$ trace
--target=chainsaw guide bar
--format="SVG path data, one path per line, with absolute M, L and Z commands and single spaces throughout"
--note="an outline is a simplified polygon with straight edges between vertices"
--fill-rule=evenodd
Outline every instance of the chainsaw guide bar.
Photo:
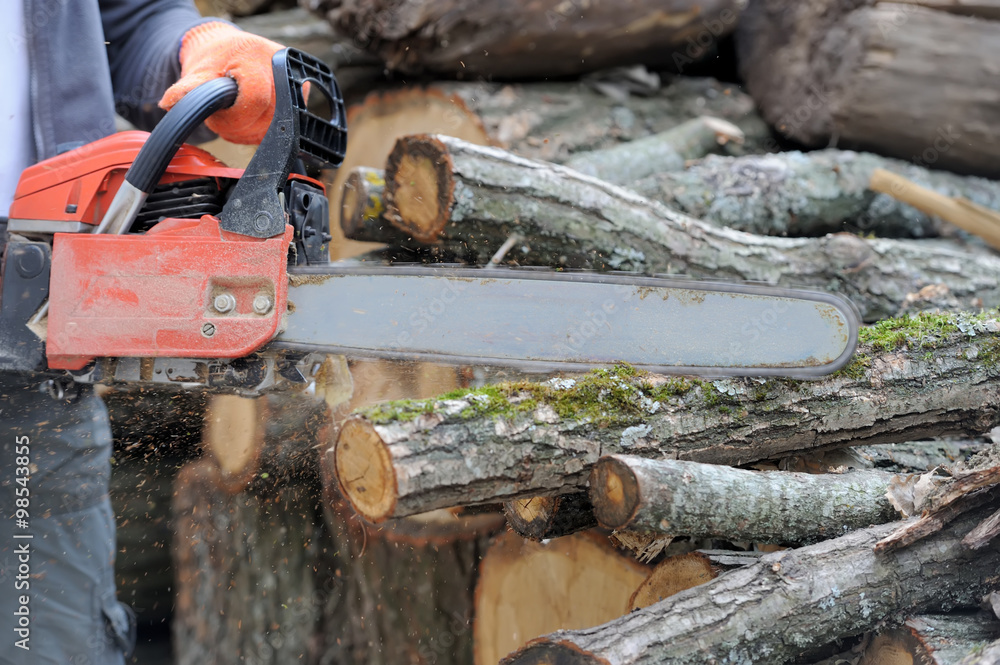
M 854 305 L 839 295 L 742 283 L 695 281 L 672 277 L 506 268 L 376 267 L 327 265 L 289 268 L 289 304 L 284 329 L 267 348 L 368 357 L 510 367 L 526 371 L 580 371 L 621 361 L 655 373 L 719 376 L 779 376 L 810 378 L 836 371 L 848 362 L 857 344 L 859 317 Z

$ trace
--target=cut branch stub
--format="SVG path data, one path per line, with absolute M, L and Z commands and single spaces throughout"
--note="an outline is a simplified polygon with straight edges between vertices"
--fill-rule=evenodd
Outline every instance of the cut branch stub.
M 414 239 L 422 243 L 434 243 L 450 219 L 453 203 L 454 188 L 451 160 L 447 147 L 438 139 L 429 135 L 417 135 L 398 140 L 387 161 L 385 199 L 388 217 L 397 227 L 410 233 Z
M 378 434 L 366 420 L 354 417 L 344 422 L 334 457 L 336 475 L 346 495 L 357 512 L 373 522 L 379 522 L 394 514 L 396 506 L 396 477 L 389 455 Z

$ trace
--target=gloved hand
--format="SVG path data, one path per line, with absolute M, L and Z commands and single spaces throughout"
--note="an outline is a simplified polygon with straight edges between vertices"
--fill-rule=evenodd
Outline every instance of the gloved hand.
M 158 105 L 167 111 L 192 89 L 210 80 L 224 76 L 235 79 L 239 87 L 237 98 L 231 107 L 215 112 L 205 123 L 207 127 L 226 140 L 242 144 L 256 144 L 261 141 L 273 117 L 275 98 L 275 87 L 271 62 L 273 54 L 284 47 L 274 42 L 246 32 L 223 22 L 209 22 L 190 29 L 183 37 L 180 50 L 181 78 L 165 92 Z

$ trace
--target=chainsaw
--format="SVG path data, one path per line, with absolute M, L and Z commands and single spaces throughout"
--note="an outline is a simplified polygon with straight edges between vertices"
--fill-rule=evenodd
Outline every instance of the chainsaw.
M 838 370 L 849 361 L 857 342 L 859 317 L 851 302 L 835 294 L 774 288 L 763 285 L 686 280 L 675 277 L 520 268 L 341 264 L 329 262 L 329 205 L 319 172 L 342 164 L 347 136 L 344 102 L 332 70 L 321 61 L 293 48 L 276 52 L 273 61 L 276 99 L 274 119 L 246 169 L 230 169 L 207 152 L 183 142 L 210 114 L 233 103 L 238 87 L 229 77 L 210 81 L 187 94 L 151 132 L 123 131 L 31 166 L 22 175 L 10 210 L 0 285 L 0 371 L 50 372 L 63 384 L 116 382 L 192 386 L 250 394 L 310 383 L 327 355 L 417 360 L 551 372 L 578 371 L 622 361 L 653 372 L 718 376 L 785 376 L 807 378 Z M 327 101 L 330 114 L 310 110 L 302 89 Z

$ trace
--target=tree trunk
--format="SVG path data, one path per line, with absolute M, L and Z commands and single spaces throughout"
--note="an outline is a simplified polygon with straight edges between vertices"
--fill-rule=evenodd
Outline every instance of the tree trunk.
M 992 177 L 1000 176 L 1000 132 L 994 119 L 998 96 L 993 91 L 991 71 L 983 67 L 982 54 L 996 52 L 1000 45 L 1000 22 L 917 6 L 936 3 L 898 3 L 869 0 L 854 2 L 831 0 L 791 4 L 777 0 L 753 0 L 742 15 L 736 38 L 743 77 L 767 120 L 782 134 L 813 147 L 828 145 L 831 140 L 934 167 Z M 996 7 L 991 7 L 984 15 L 996 19 Z M 978 14 L 974 6 L 966 4 L 969 13 Z M 939 94 L 942 85 L 947 85 L 948 95 Z
M 807 547 L 767 554 L 756 564 L 727 572 L 713 580 L 594 629 L 560 632 L 541 638 L 503 661 L 503 665 L 601 663 L 607 665 L 724 662 L 784 662 L 807 649 L 818 647 L 838 638 L 860 634 L 903 613 L 924 612 L 977 603 L 982 594 L 998 584 L 993 574 L 1000 562 L 1000 548 L 993 547 L 973 556 L 958 542 L 976 519 L 963 518 L 941 533 L 902 552 L 884 556 L 876 555 L 871 547 L 898 524 L 879 525 Z
M 442 136 L 415 136 L 400 139 L 389 158 L 386 170 L 386 205 L 390 221 L 422 243 L 433 243 L 472 262 L 485 263 L 514 232 L 523 238 L 510 256 L 523 264 L 610 269 L 633 269 L 648 273 L 678 273 L 703 278 L 745 280 L 839 291 L 854 301 L 867 321 L 895 314 L 908 295 L 929 284 L 944 284 L 963 304 L 1000 304 L 1000 260 L 992 255 L 975 255 L 926 244 L 886 239 L 867 240 L 844 233 L 816 239 L 763 237 L 722 228 L 690 218 L 627 191 L 558 166 L 522 159 L 495 148 L 484 148 Z
M 649 569 L 610 547 L 604 538 L 590 534 L 579 534 L 542 544 L 526 541 L 510 532 L 496 540 L 483 557 L 476 589 L 475 622 L 475 665 L 495 665 L 499 659 L 536 637 L 555 630 L 597 626 L 625 614 L 630 596 L 648 574 Z
M 815 542 L 840 535 L 850 530 L 893 521 L 899 518 L 886 496 L 893 474 L 872 470 L 835 474 L 816 474 L 775 471 L 770 472 L 748 471 L 722 466 L 675 460 L 653 460 L 632 456 L 615 455 L 601 458 L 592 470 L 589 485 L 595 515 L 603 527 L 619 530 L 624 529 L 698 538 L 722 538 L 732 541 L 749 541 L 785 545 Z
M 337 0 L 323 3 L 330 21 L 341 33 L 353 35 L 384 60 L 389 68 L 407 73 L 434 72 L 450 76 L 500 78 L 544 78 L 569 76 L 610 67 L 643 63 L 654 66 L 689 64 L 709 53 L 702 41 L 712 44 L 734 28 L 741 4 L 732 0 L 673 0 L 668 3 L 654 1 L 564 4 L 556 0 L 498 5 L 467 0 L 399 0 L 389 3 L 366 0 Z
M 953 433 L 984 434 L 1000 421 L 996 356 L 1000 341 L 996 333 L 981 332 L 972 337 L 955 326 L 997 329 L 997 322 L 938 315 L 888 321 L 865 333 L 852 365 L 829 377 L 811 382 L 741 379 L 713 381 L 636 375 L 629 367 L 591 373 L 564 385 L 515 383 L 492 386 L 449 399 L 385 404 L 354 416 L 342 427 L 334 453 L 323 460 L 339 476 L 340 486 L 358 512 L 373 521 L 445 507 L 582 491 L 592 465 L 605 454 L 627 454 L 735 465 L 800 451 L 910 440 Z
M 868 186 L 872 174 L 876 168 L 891 170 L 947 196 L 962 196 L 989 208 L 1000 209 L 1000 185 L 984 178 L 966 177 L 872 154 L 838 150 L 822 150 L 805 153 L 796 151 L 738 157 L 709 156 L 680 171 L 663 172 L 629 185 L 634 191 L 691 216 L 734 229 L 766 235 L 812 236 L 843 231 L 891 236 L 919 238 L 939 235 L 943 231 L 954 235 L 954 228 L 891 197 L 871 191 Z
M 865 649 L 859 665 L 909 665 L 915 663 L 930 665 L 954 665 L 975 648 L 1000 637 L 1000 625 L 995 618 L 984 613 L 966 614 L 955 613 L 948 615 L 921 615 L 908 618 L 902 626 L 879 632 Z

